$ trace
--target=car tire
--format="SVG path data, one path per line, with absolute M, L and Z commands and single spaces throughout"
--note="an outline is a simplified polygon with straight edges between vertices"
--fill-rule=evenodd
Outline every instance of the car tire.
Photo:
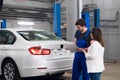
M 3 80 L 21 80 L 19 72 L 17 67 L 14 61 L 10 59 L 6 60 L 5 60 L 2 65 L 2 74 Z

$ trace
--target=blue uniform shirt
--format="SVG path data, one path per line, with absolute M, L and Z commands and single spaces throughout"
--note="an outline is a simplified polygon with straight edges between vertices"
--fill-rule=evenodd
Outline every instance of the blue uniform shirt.
M 75 38 L 77 39 L 76 43 L 77 47 L 81 48 L 85 48 L 89 47 L 91 38 L 90 39 L 90 34 L 91 32 L 88 28 L 87 31 L 85 33 L 81 33 L 78 29 L 75 34 Z M 76 52 L 76 54 L 74 55 L 79 56 L 84 56 L 83 52 Z M 83 54 L 80 54 L 81 53 Z

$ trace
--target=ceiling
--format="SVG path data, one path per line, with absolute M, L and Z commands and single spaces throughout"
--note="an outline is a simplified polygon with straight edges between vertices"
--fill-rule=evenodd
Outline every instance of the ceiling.
M 30 0 L 28 1 L 33 1 L 44 2 L 49 2 L 53 3 L 60 0 Z
M 20 6 L 16 5 L 18 6 L 14 5 L 2 4 L 3 5 L 1 10 L 0 13 L 0 19 L 13 19 L 24 18 L 28 19 L 26 18 L 30 19 L 29 18 L 34 20 L 47 21 L 45 20 L 50 21 L 52 20 L 52 15 L 53 11 L 52 7 L 46 8 L 39 8 L 24 6 Z M 51 5 L 53 1 L 54 3 L 54 0 L 28 0 L 30 1 L 45 2 L 46 3 L 47 2 L 48 4 L 48 1 Z M 1 0 L 0 3 L 3 3 L 1 1 L 3 0 Z
M 25 19 L 30 20 L 28 19 L 33 20 L 34 20 L 37 21 L 35 20 L 40 21 L 47 21 L 51 23 L 53 23 L 53 7 L 44 8 L 42 7 L 37 7 L 23 6 L 18 5 L 16 6 L 17 5 L 5 4 L 1 4 L 2 2 L 2 0 L 0 2 L 1 6 L 2 5 L 1 9 L 2 8 L 0 12 L 0 17 L 1 21 L 3 19 L 10 19 L 14 20 Z M 58 1 L 62 1 L 61 2 L 64 0 L 26 0 L 29 1 L 33 1 L 37 2 L 41 3 L 39 2 L 46 3 L 51 4 L 51 6 L 54 2 Z M 61 17 L 63 20 L 62 21 L 66 19 L 64 18 L 61 16 Z M 61 9 L 63 12 L 62 8 Z M 61 14 L 63 15 L 62 12 Z

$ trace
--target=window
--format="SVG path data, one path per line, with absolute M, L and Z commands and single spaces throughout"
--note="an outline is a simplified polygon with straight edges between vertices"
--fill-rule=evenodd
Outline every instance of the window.
M 25 39 L 29 41 L 33 41 L 46 40 L 61 40 L 61 39 L 53 34 L 50 33 L 45 31 L 18 31 L 19 34 Z
M 1 45 L 6 44 L 13 44 L 14 43 L 16 38 L 12 32 L 5 30 L 1 30 L 0 33 L 0 43 Z
M 11 32 L 11 35 L 10 33 L 6 42 L 6 44 L 13 44 L 15 41 L 15 37 Z

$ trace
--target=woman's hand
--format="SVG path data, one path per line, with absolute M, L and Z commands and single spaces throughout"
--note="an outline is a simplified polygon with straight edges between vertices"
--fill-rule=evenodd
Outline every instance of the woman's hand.
M 83 49 L 82 48 L 82 52 L 87 53 L 87 51 Z

